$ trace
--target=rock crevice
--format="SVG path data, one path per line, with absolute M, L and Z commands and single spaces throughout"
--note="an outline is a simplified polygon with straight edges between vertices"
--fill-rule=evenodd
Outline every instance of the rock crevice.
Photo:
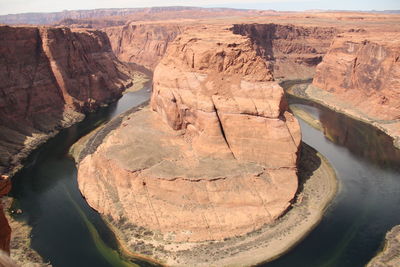
M 256 54 L 248 37 L 234 34 L 228 29 L 218 26 L 209 26 L 199 29 L 187 30 L 170 43 L 162 59 L 155 69 L 150 107 L 130 115 L 118 128 L 109 133 L 94 153 L 86 156 L 79 164 L 78 180 L 80 189 L 90 205 L 101 213 L 117 221 L 122 218 L 130 223 L 155 232 L 160 236 L 158 242 L 201 242 L 209 240 L 217 240 L 245 234 L 273 221 L 287 210 L 297 190 L 298 183 L 296 174 L 297 154 L 301 140 L 300 128 L 295 118 L 289 113 L 282 89 L 273 79 L 272 71 L 267 68 L 264 59 Z M 117 195 L 120 202 L 113 201 Z

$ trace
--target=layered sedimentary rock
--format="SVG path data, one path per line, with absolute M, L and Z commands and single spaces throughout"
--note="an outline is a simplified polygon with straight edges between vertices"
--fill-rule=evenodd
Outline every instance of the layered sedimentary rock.
M 8 222 L 6 217 L 5 216 L 2 203 L 2 199 L 1 198 L 9 192 L 11 188 L 11 183 L 10 179 L 6 176 L 0 176 L 0 250 L 2 250 L 9 254 L 10 252 L 11 229 Z
M 375 32 L 359 31 L 361 32 L 348 32 L 340 35 L 335 39 L 323 61 L 317 68 L 312 87 L 307 90 L 310 96 L 319 100 L 339 110 L 372 123 L 385 131 L 393 137 L 400 136 L 400 46 L 398 41 L 400 37 L 399 33 L 385 33 L 384 38 Z
M 301 139 L 299 126 L 295 118 L 288 112 L 282 88 L 273 80 L 273 76 L 262 57 L 258 56 L 248 37 L 233 34 L 227 27 L 207 26 L 180 35 L 169 47 L 166 54 L 155 70 L 151 107 L 125 117 L 120 126 L 115 130 L 104 130 L 95 136 L 105 136 L 101 146 L 91 149 L 94 153 L 85 156 L 79 165 L 78 180 L 81 191 L 91 206 L 112 220 L 142 227 L 156 233 L 160 240 L 175 242 L 217 240 L 244 234 L 274 221 L 289 207 L 297 189 L 296 163 L 299 144 Z
M 233 33 L 249 37 L 252 42 L 254 50 L 267 62 L 267 66 L 274 74 L 275 79 L 311 79 L 315 73 L 315 68 L 321 61 L 323 56 L 327 51 L 332 41 L 338 30 L 330 27 L 304 27 L 291 25 L 271 24 L 235 24 L 231 29 Z M 164 54 L 169 44 L 181 33 L 186 29 L 200 27 L 195 25 L 178 23 L 144 23 L 132 22 L 123 26 L 106 28 L 105 30 L 110 38 L 113 50 L 117 56 L 121 61 L 132 62 L 154 69 Z
M 92 110 L 119 97 L 123 88 L 130 80 L 128 69 L 118 61 L 112 52 L 109 40 L 104 32 L 96 31 L 73 31 L 67 28 L 7 27 L 3 25 L 0 30 L 0 94 L 0 173 L 12 172 L 12 170 L 28 152 L 51 135 L 58 129 L 70 125 L 83 117 L 82 113 Z
M 332 27 L 304 27 L 292 25 L 270 24 L 235 24 L 232 31 L 237 34 L 248 36 L 252 41 L 254 48 L 268 63 L 269 68 L 274 72 L 275 79 L 283 79 L 287 80 L 298 79 L 309 79 L 314 76 L 316 66 L 321 62 L 338 30 Z
M 170 42 L 174 40 L 178 34 L 182 32 L 184 28 L 182 25 L 165 23 L 143 23 L 141 24 L 132 22 L 123 26 L 106 28 L 105 30 L 110 39 L 113 51 L 120 60 L 126 62 L 133 62 L 153 70 L 164 54 Z

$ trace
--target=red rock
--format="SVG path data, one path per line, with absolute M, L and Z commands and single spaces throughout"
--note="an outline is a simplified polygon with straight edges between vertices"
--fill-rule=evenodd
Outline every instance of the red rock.
M 79 187 L 89 204 L 103 215 L 107 215 L 117 221 L 122 218 L 128 222 L 161 234 L 163 239 L 171 242 L 217 240 L 247 233 L 273 221 L 286 211 L 297 190 L 296 162 L 301 136 L 297 120 L 288 112 L 282 89 L 273 79 L 272 72 L 253 48 L 250 38 L 232 33 L 227 26 L 207 26 L 186 31 L 170 44 L 166 53 L 154 72 L 154 83 L 151 106 L 157 113 L 145 109 L 130 116 L 131 120 L 125 120 L 119 128 L 109 134 L 93 155 L 86 156 L 79 165 L 78 176 Z
M 235 24 L 232 30 L 234 33 L 244 35 L 250 37 L 253 43 L 254 47 L 268 63 L 274 74 L 274 79 L 309 79 L 314 76 L 316 66 L 321 62 L 323 57 L 327 52 L 331 42 L 339 30 L 332 27 L 305 27 L 294 25 L 275 24 L 271 23 L 269 24 Z
M 400 46 L 397 41 L 400 35 L 381 37 L 374 34 L 362 33 L 346 33 L 335 39 L 323 61 L 318 67 L 313 83 L 316 86 L 328 91 L 339 98 L 370 116 L 388 120 L 395 119 L 400 119 L 400 94 L 398 90 L 400 83 L 400 63 L 399 59 L 400 51 Z
M 165 53 L 169 43 L 173 41 L 177 35 L 181 33 L 184 28 L 184 25 L 166 23 L 158 24 L 148 23 L 150 24 L 132 22 L 122 26 L 105 28 L 105 30 L 110 39 L 113 50 L 118 59 L 125 62 L 133 62 L 151 69 L 155 67 Z
M 11 189 L 11 182 L 9 178 L 8 177 L 3 179 L 0 179 L 0 250 L 2 250 L 8 253 L 9 255 L 10 251 L 10 247 L 11 229 L 5 216 L 2 203 L 1 202 L 1 197 L 7 194 Z
M 361 31 L 344 33 L 334 40 L 328 52 L 317 69 L 313 82 L 313 86 L 307 90 L 310 96 L 323 102 L 334 108 L 373 124 L 398 140 L 400 140 L 400 93 L 399 89 L 400 83 L 400 46 L 398 41 L 400 37 L 400 33 L 383 32 Z
M 105 33 L 93 30 L 89 31 L 71 30 L 67 28 L 27 27 L 16 27 L 0 26 L 0 87 L 0 172 L 9 172 L 32 149 L 42 142 L 57 129 L 68 126 L 82 118 L 82 114 L 78 113 L 92 110 L 100 105 L 111 102 L 119 97 L 124 86 L 128 83 L 130 78 L 127 69 L 116 59 L 111 50 L 110 43 Z
M 284 166 L 295 166 L 296 158 L 295 154 L 300 140 L 300 129 L 293 124 L 290 129 L 284 120 L 295 120 L 291 115 L 284 112 L 287 108 L 284 101 L 282 88 L 273 80 L 272 73 L 264 61 L 253 48 L 249 39 L 232 33 L 228 30 L 223 31 L 216 27 L 209 26 L 201 31 L 197 29 L 180 36 L 171 46 L 168 50 L 168 55 L 164 57 L 154 72 L 154 85 L 151 105 L 173 129 L 178 130 L 187 129 L 191 136 L 194 147 L 198 147 L 198 152 L 205 153 L 211 155 L 231 152 L 234 158 L 258 162 L 271 167 Z M 211 37 L 211 33 L 216 36 Z

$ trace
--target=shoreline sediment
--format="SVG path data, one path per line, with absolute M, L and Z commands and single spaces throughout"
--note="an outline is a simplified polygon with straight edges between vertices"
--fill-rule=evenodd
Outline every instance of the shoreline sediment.
M 19 172 L 29 163 L 29 158 L 42 149 L 40 148 L 61 132 L 83 121 L 87 115 L 98 110 L 98 109 L 106 107 L 115 102 L 121 97 L 122 97 L 124 92 L 122 90 L 121 93 L 117 98 L 113 98 L 104 103 L 99 105 L 97 108 L 84 113 L 81 111 L 70 110 L 64 113 L 63 119 L 55 124 L 50 131 L 33 133 L 31 136 L 27 136 L 22 148 L 18 154 L 14 155 L 6 173 L 2 173 L 8 176 L 12 179 Z M 11 203 L 14 199 L 8 196 L 0 199 L 0 201 L 4 201 L 6 205 L 3 210 L 11 228 L 11 257 L 21 264 L 27 264 L 30 266 L 52 266 L 49 264 L 44 262 L 40 255 L 35 250 L 30 247 L 30 234 L 32 227 L 27 223 L 19 219 L 20 215 L 11 215 Z M 131 92 L 138 90 L 138 87 L 143 87 L 148 81 L 147 75 L 137 71 L 134 71 L 131 78 L 124 84 L 124 90 Z M 140 77 L 136 83 L 135 76 Z
M 400 255 L 397 253 L 400 247 L 400 224 L 394 227 L 386 234 L 384 242 L 384 246 L 370 261 L 366 266 L 367 267 L 393 266 L 397 266 L 400 262 Z
M 287 252 L 297 244 L 311 231 L 315 228 L 322 218 L 327 208 L 335 196 L 338 189 L 338 183 L 335 172 L 326 159 L 316 151 L 307 145 L 303 145 L 302 158 L 299 169 L 300 188 L 295 201 L 288 212 L 271 225 L 267 225 L 257 230 L 244 235 L 227 239 L 223 241 L 169 243 L 162 240 L 149 239 L 145 230 L 138 227 L 130 227 L 127 231 L 124 225 L 119 222 L 109 220 L 106 216 L 102 216 L 116 236 L 120 245 L 120 253 L 127 258 L 151 259 L 155 258 L 157 263 L 161 262 L 169 266 L 211 266 L 249 266 L 273 260 Z M 82 151 L 96 151 L 94 140 L 108 135 L 115 127 L 105 125 L 102 129 L 78 142 L 73 147 L 80 146 L 79 153 L 73 153 L 77 163 L 87 154 Z M 125 113 L 114 121 L 120 121 L 122 117 L 127 116 L 139 109 L 135 108 Z M 126 237 L 132 234 L 132 230 L 135 235 L 135 242 Z
M 30 239 L 32 227 L 25 222 L 23 218 L 23 214 L 19 214 L 15 209 L 12 204 L 13 200 L 11 197 L 4 197 L 1 201 L 3 202 L 4 210 L 7 219 L 9 223 L 12 230 L 10 245 L 11 250 L 10 257 L 21 266 L 30 266 L 34 267 L 36 266 L 51 267 L 52 265 L 44 260 L 31 246 L 31 239 Z
M 314 86 L 308 82 L 304 82 L 299 81 L 299 83 L 290 84 L 287 88 L 284 88 L 286 93 L 293 96 L 310 101 L 312 101 L 325 107 L 333 111 L 347 116 L 351 118 L 368 124 L 373 126 L 386 134 L 392 138 L 394 147 L 400 150 L 400 135 L 394 131 L 396 127 L 390 127 L 391 124 L 398 124 L 400 128 L 400 120 L 397 122 L 393 122 L 381 121 L 371 118 L 355 109 L 350 109 L 343 107 L 344 105 L 340 103 L 339 99 L 332 99 L 333 96 L 330 95 L 330 101 L 325 100 L 324 98 L 327 94 L 325 91 Z

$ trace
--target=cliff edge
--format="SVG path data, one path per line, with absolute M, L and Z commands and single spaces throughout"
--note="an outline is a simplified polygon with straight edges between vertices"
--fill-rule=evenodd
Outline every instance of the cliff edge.
M 400 47 L 397 41 L 400 37 L 398 33 L 386 32 L 382 35 L 362 30 L 357 32 L 349 31 L 336 37 L 323 60 L 318 66 L 312 85 L 306 91 L 309 97 L 331 107 L 336 110 L 370 123 L 393 137 L 395 146 L 400 147 Z
M 233 34 L 229 28 L 218 26 L 207 26 L 186 32 L 175 39 L 154 71 L 153 91 L 150 107 L 126 116 L 118 127 L 109 131 L 100 145 L 92 149 L 94 153 L 86 155 L 79 164 L 78 179 L 80 190 L 90 205 L 125 232 L 128 244 L 136 242 L 132 237 L 135 229 L 140 229 L 155 237 L 154 245 L 158 242 L 165 244 L 192 243 L 221 240 L 243 235 L 273 222 L 289 208 L 298 186 L 296 171 L 301 136 L 298 122 L 288 111 L 282 88 L 273 79 L 273 74 L 253 48 L 249 37 Z
M 26 27 L 18 27 L 0 26 L 0 33 L 0 92 L 0 173 L 12 174 L 21 167 L 20 162 L 33 149 L 53 135 L 60 129 L 71 125 L 84 117 L 83 113 L 93 110 L 120 97 L 122 91 L 129 82 L 131 77 L 127 68 L 116 59 L 112 52 L 108 37 L 104 32 L 93 30 L 72 30 L 68 28 Z

